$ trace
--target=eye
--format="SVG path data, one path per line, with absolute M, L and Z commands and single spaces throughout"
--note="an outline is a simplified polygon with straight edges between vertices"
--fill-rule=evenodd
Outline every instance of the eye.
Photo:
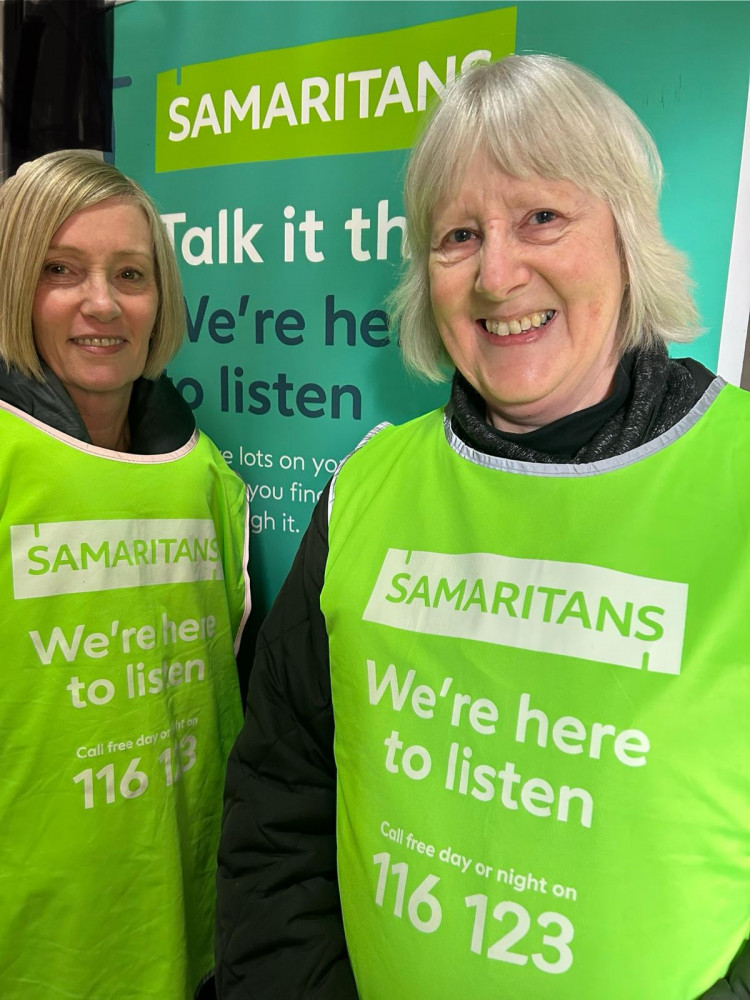
M 120 272 L 120 276 L 127 281 L 137 281 L 143 279 L 143 273 L 139 270 L 135 268 L 125 268 Z
M 46 274 L 53 276 L 63 276 L 67 274 L 68 270 L 67 266 L 61 263 L 53 262 L 49 262 L 44 265 L 43 272 Z
M 476 237 L 472 230 L 463 228 L 459 228 L 449 233 L 446 242 L 458 244 L 469 242 Z
M 551 210 L 541 210 L 532 214 L 529 220 L 532 225 L 544 225 L 554 221 L 558 218 L 557 213 Z

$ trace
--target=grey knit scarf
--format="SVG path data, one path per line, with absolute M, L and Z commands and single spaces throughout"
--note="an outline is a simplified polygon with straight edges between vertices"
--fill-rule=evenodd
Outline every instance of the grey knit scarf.
M 597 406 L 602 410 L 602 422 L 589 438 L 566 461 L 578 464 L 610 458 L 628 451 L 657 437 L 678 422 L 698 400 L 713 377 L 702 365 L 688 359 L 670 359 L 664 349 L 638 351 L 627 357 L 630 369 L 630 390 L 624 402 L 612 414 L 606 400 Z M 523 443 L 523 435 L 505 435 L 487 423 L 485 403 L 459 372 L 455 373 L 451 395 L 456 431 L 467 443 L 488 454 L 519 461 L 543 463 L 560 463 L 560 454 L 530 448 Z M 589 424 L 598 411 L 595 407 L 586 412 Z

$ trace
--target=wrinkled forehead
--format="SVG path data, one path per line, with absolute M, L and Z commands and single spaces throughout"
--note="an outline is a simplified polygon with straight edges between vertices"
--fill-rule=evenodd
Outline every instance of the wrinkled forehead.
M 435 188 L 429 211 L 431 219 L 445 205 L 458 198 L 464 189 L 469 172 L 475 175 L 481 173 L 502 175 L 523 182 L 537 183 L 565 181 L 588 193 L 601 197 L 596 185 L 586 172 L 568 168 L 553 157 L 542 155 L 536 150 L 528 150 L 512 144 L 494 142 L 484 139 L 479 139 L 469 155 L 455 159 L 444 172 Z
M 427 142 L 425 159 L 434 165 L 424 170 L 429 204 L 422 203 L 423 220 L 432 219 L 436 206 L 456 195 L 462 187 L 467 169 L 480 156 L 488 167 L 523 181 L 535 177 L 555 181 L 569 181 L 582 190 L 609 202 L 607 187 L 617 177 L 604 143 L 587 142 L 575 120 L 547 107 L 548 101 L 514 103 L 493 101 L 486 97 L 480 102 L 438 109 Z

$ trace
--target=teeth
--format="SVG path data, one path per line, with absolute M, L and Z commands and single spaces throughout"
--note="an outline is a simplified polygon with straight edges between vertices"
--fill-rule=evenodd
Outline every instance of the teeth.
M 555 314 L 555 310 L 548 310 L 541 312 L 535 312 L 529 315 L 525 315 L 509 323 L 488 319 L 484 321 L 485 327 L 489 333 L 499 336 L 517 335 L 532 328 L 540 328 L 552 319 Z
M 85 346 L 112 346 L 122 342 L 122 338 L 94 337 L 82 337 L 78 338 L 75 338 L 75 342 Z

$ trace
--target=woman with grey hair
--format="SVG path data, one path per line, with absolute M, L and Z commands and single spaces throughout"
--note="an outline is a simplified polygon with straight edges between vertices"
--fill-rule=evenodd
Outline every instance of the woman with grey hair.
M 750 925 L 750 741 L 748 737 L 746 491 L 750 486 L 747 398 L 692 360 L 669 360 L 665 346 L 696 334 L 696 317 L 683 261 L 662 235 L 657 213 L 661 166 L 653 141 L 631 110 L 598 79 L 557 57 L 513 56 L 463 75 L 435 110 L 411 158 L 405 189 L 410 257 L 392 309 L 406 363 L 431 379 L 454 372 L 449 406 L 404 425 L 378 429 L 342 464 L 319 507 L 259 641 L 245 725 L 230 759 L 219 874 L 219 993 L 222 1000 L 269 997 L 455 1000 L 464 996 L 542 1000 L 685 1000 L 748 996 L 750 967 L 743 949 Z
M 0 727 L 5 737 L 0 788 L 0 995 L 6 1000 L 147 1000 L 185 1000 L 212 995 L 214 873 L 224 762 L 242 721 L 235 653 L 248 611 L 246 489 L 208 439 L 196 430 L 192 413 L 162 371 L 180 347 L 184 329 L 182 292 L 173 250 L 153 203 L 135 183 L 91 153 L 63 150 L 28 163 L 0 189 L 0 524 L 4 542 L 0 549 L 0 624 L 6 668 L 0 695 Z

